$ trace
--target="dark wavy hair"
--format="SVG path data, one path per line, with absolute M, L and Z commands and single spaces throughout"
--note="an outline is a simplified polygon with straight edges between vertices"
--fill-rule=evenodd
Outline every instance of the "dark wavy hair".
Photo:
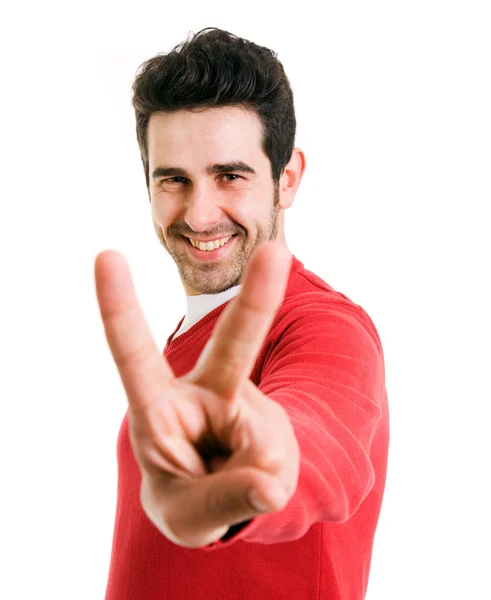
M 261 121 L 263 130 L 262 149 L 270 161 L 273 181 L 277 184 L 284 169 L 291 157 L 295 139 L 296 122 L 294 110 L 293 93 L 281 62 L 277 58 L 277 54 L 271 50 L 217 28 L 205 28 L 175 47 L 168 54 L 160 54 L 144 62 L 139 68 L 134 82 L 132 103 L 135 110 L 137 137 L 144 169 L 147 187 L 149 189 L 149 169 L 147 131 L 150 115 L 157 111 L 170 112 L 185 109 L 238 106 L 253 110 Z

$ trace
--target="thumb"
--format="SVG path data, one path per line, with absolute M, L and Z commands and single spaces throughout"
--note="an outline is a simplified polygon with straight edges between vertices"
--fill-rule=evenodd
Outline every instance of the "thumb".
M 172 541 L 187 547 L 198 547 L 206 545 L 222 537 L 232 525 L 250 520 L 259 515 L 282 510 L 287 504 L 289 496 L 281 483 L 274 477 L 252 467 L 246 467 L 227 471 L 221 471 L 199 478 L 188 479 L 179 481 L 179 490 L 172 499 L 172 509 L 167 511 L 168 525 L 167 530 L 172 530 Z
M 237 469 L 233 471 L 218 473 L 215 481 L 210 481 L 209 485 L 207 506 L 210 519 L 216 520 L 220 523 L 231 525 L 250 519 L 259 514 L 277 511 L 283 509 L 288 500 L 286 491 L 276 478 L 263 472 L 255 473 L 253 483 L 250 477 L 244 478 L 242 471 L 250 471 L 255 469 L 248 468 L 246 469 Z

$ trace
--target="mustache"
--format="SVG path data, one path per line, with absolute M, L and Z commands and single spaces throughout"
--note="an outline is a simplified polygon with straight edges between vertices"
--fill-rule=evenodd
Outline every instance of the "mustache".
M 168 235 L 173 236 L 178 236 L 180 235 L 188 237 L 192 237 L 193 235 L 198 233 L 205 237 L 224 237 L 240 233 L 246 233 L 246 229 L 238 224 L 234 225 L 235 229 L 231 229 L 230 225 L 225 225 L 222 227 L 216 228 L 212 230 L 202 231 L 198 232 L 182 224 L 173 224 L 168 227 Z

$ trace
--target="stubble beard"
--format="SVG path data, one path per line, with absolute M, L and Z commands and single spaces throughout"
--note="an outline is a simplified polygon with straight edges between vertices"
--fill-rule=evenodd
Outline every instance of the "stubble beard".
M 161 243 L 173 259 L 177 267 L 181 279 L 186 285 L 200 294 L 216 294 L 227 290 L 239 284 L 252 254 L 258 245 L 265 241 L 275 241 L 278 234 L 279 202 L 279 186 L 275 185 L 274 197 L 266 230 L 259 230 L 257 236 L 254 240 L 247 239 L 247 231 L 243 228 L 238 231 L 234 242 L 235 246 L 230 256 L 225 260 L 216 262 L 191 263 L 187 251 L 182 247 L 181 243 L 171 244 L 166 243 L 160 228 L 155 227 L 156 231 Z M 174 229 L 174 236 L 179 233 Z M 173 226 L 168 229 L 172 232 Z

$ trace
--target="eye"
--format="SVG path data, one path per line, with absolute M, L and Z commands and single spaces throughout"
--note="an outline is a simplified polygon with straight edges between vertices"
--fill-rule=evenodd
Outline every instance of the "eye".
M 174 177 L 173 177 L 162 180 L 162 183 L 179 183 L 187 181 L 185 179 L 185 178 L 178 176 Z
M 227 174 L 223 174 L 222 177 L 230 177 L 235 178 L 227 181 L 234 181 L 239 178 L 241 177 L 235 174 L 233 174 L 225 173 Z

